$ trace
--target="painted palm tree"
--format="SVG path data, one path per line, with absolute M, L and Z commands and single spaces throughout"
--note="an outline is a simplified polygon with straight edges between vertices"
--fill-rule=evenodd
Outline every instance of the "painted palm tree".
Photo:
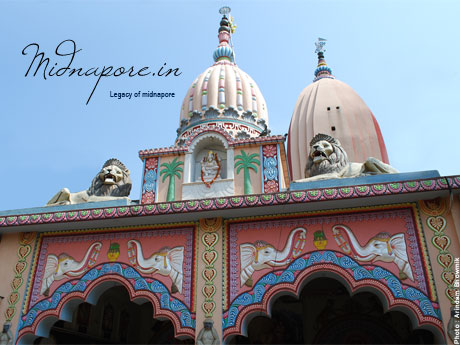
M 161 167 L 166 167 L 160 171 L 160 176 L 164 174 L 162 181 L 163 183 L 169 176 L 169 183 L 168 188 L 167 197 L 166 201 L 174 201 L 175 197 L 175 177 L 182 178 L 180 173 L 184 170 L 179 166 L 184 164 L 182 161 L 177 161 L 177 156 L 174 160 L 169 163 L 165 163 L 161 164 Z
M 249 155 L 247 155 L 245 151 L 241 150 L 241 155 L 237 155 L 235 158 L 235 163 L 234 167 L 237 168 L 236 172 L 238 175 L 242 168 L 244 172 L 244 194 L 253 194 L 250 178 L 250 174 L 249 169 L 254 170 L 257 174 L 257 168 L 255 164 L 260 166 L 260 162 L 257 158 L 259 155 L 256 153 Z

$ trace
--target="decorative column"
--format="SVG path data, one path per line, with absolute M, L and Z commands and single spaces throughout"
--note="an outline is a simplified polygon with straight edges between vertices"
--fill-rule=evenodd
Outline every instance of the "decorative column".
M 198 264 L 196 288 L 196 303 L 197 307 L 196 314 L 196 342 L 198 343 L 204 327 L 204 321 L 208 322 L 213 321 L 213 326 L 221 342 L 222 336 L 222 263 L 222 218 L 209 218 L 200 220 L 198 232 L 199 241 L 197 258 Z
M 143 177 L 141 201 L 142 204 L 150 204 L 155 202 L 156 196 L 158 173 L 159 157 L 145 158 Z
M 7 300 L 8 306 L 4 314 L 5 318 L 5 325 L 9 325 L 13 319 L 16 314 L 17 310 L 16 305 L 20 299 L 20 295 L 19 290 L 24 282 L 23 274 L 27 268 L 27 258 L 32 250 L 31 244 L 35 239 L 35 233 L 29 232 L 19 233 L 19 246 L 17 252 L 18 260 L 13 270 L 14 272 L 14 277 L 10 284 L 12 289 L 12 290 Z

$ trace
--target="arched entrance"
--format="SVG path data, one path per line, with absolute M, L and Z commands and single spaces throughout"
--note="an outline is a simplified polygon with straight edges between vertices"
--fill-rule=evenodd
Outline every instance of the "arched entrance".
M 275 297 L 270 309 L 270 317 L 261 312 L 248 315 L 246 332 L 248 336 L 235 336 L 228 340 L 228 344 L 431 344 L 439 342 L 432 330 L 420 329 L 414 329 L 411 321 L 405 313 L 394 309 L 386 312 L 379 297 L 373 292 L 361 290 L 351 295 L 344 285 L 336 279 L 322 277 L 311 280 L 301 291 L 299 298 L 284 294 Z
M 67 303 L 80 302 L 78 306 L 74 305 L 71 321 L 58 320 L 52 326 L 47 337 L 36 337 L 33 344 L 194 344 L 193 338 L 178 339 L 174 337 L 174 327 L 171 321 L 165 318 L 161 319 L 154 318 L 153 307 L 151 303 L 145 300 L 138 303 L 132 302 L 126 288 L 120 284 L 112 284 L 112 287 L 106 288 L 99 297 L 95 305 L 85 302 L 72 300 Z

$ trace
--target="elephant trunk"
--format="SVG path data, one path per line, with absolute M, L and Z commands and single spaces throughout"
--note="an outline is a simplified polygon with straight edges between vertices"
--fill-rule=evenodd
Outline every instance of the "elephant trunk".
M 293 239 L 296 234 L 300 232 L 301 233 L 306 234 L 306 230 L 302 228 L 297 228 L 291 232 L 286 243 L 285 247 L 282 251 L 277 253 L 276 258 L 276 259 L 269 262 L 270 266 L 281 266 L 286 265 L 289 261 L 291 254 L 291 250 L 293 242 Z
M 89 258 L 92 253 L 94 248 L 98 246 L 99 246 L 99 250 L 101 246 L 102 248 L 102 243 L 100 242 L 94 242 L 88 249 L 82 261 L 78 263 L 77 264 L 71 271 L 67 272 L 67 275 L 71 275 L 80 274 L 82 270 L 86 269 L 87 264 Z
M 376 254 L 372 252 L 372 248 L 369 246 L 361 247 L 361 246 L 351 231 L 351 230 L 344 226 L 340 226 L 347 234 L 349 238 L 352 245 L 353 249 L 357 255 L 356 256 L 355 258 L 360 261 L 368 261 L 376 257 Z
M 141 243 L 136 240 L 131 240 L 127 243 L 132 246 L 134 243 L 135 249 L 135 259 L 137 262 L 138 268 L 141 272 L 146 273 L 150 273 L 154 271 L 155 269 L 151 266 L 153 266 L 153 258 L 149 258 L 152 260 L 146 259 L 145 260 L 143 253 Z M 134 260 L 130 261 L 134 264 L 135 264 Z

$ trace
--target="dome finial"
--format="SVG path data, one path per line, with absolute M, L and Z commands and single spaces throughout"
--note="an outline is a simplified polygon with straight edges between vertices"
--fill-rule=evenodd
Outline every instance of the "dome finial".
M 324 58 L 324 52 L 326 51 L 325 46 L 327 40 L 323 38 L 318 38 L 317 42 L 315 42 L 316 49 L 315 52 L 318 56 L 318 63 L 317 67 L 314 72 L 315 76 L 314 80 L 313 81 L 315 82 L 320 79 L 325 78 L 336 79 L 332 75 L 332 70 L 328 67 Z
M 230 7 L 225 6 L 219 9 L 219 13 L 222 14 L 222 18 L 220 22 L 220 26 L 218 31 L 219 45 L 215 51 L 214 50 L 213 57 L 215 62 L 226 61 L 234 62 L 234 53 L 229 41 L 231 41 L 231 34 L 234 30 L 234 26 L 232 22 L 226 17 L 231 11 Z

